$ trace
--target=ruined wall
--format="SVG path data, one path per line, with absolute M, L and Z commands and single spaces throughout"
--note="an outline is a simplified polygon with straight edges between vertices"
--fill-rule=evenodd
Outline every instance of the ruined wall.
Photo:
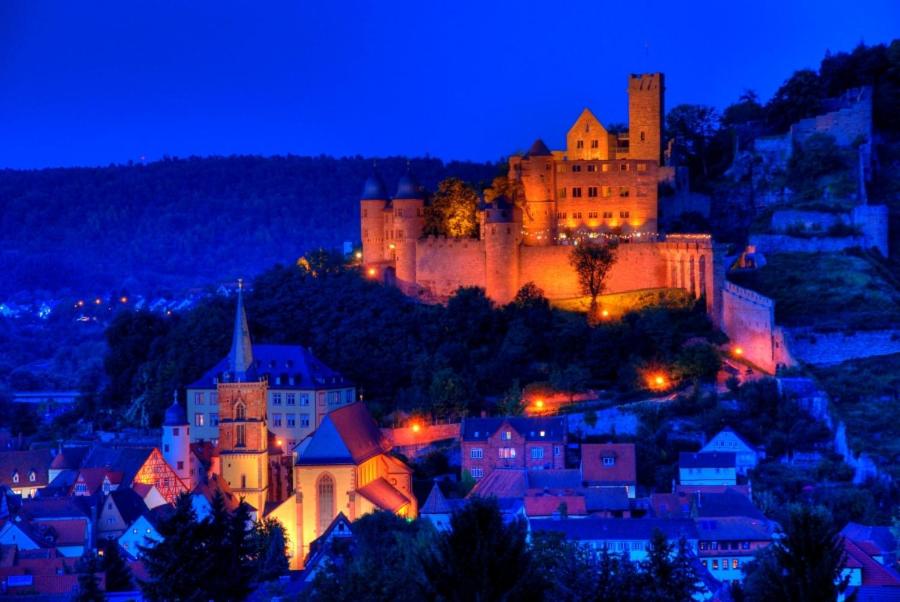
M 774 314 L 774 300 L 729 282 L 725 282 L 722 293 L 722 328 L 732 341 L 733 345 L 742 349 L 744 358 L 770 373 L 774 373 L 779 363 L 787 365 L 791 363 L 780 333 L 776 333 Z
M 888 241 L 889 219 L 888 207 L 884 205 L 860 205 L 853 208 L 851 215 L 851 220 L 853 224 L 859 227 L 862 233 L 864 247 L 868 249 L 873 247 L 877 248 L 883 257 L 888 257 L 889 251 Z
M 840 252 L 849 248 L 865 246 L 865 239 L 861 236 L 831 237 L 825 236 L 809 238 L 795 237 L 784 234 L 751 234 L 749 244 L 756 247 L 757 251 L 765 254 L 794 252 L 805 253 Z
M 827 108 L 835 109 L 826 113 L 798 121 L 791 128 L 791 135 L 795 143 L 801 143 L 814 133 L 823 133 L 833 136 L 839 145 L 849 146 L 860 140 L 871 141 L 872 137 L 872 91 L 870 87 L 863 87 L 849 90 L 839 97 L 826 101 Z
M 483 241 L 472 239 L 458 239 L 442 237 L 428 237 L 417 242 L 416 256 L 417 274 L 416 279 L 424 299 L 438 301 L 446 300 L 459 286 L 472 286 L 485 287 L 485 254 Z
M 849 333 L 837 332 L 822 333 L 806 329 L 787 329 L 787 338 L 789 342 L 792 356 L 801 361 L 812 364 L 834 364 L 853 359 L 900 353 L 900 330 L 854 331 Z

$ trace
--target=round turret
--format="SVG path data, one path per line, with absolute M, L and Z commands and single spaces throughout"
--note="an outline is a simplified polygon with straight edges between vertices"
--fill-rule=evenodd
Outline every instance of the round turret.
M 162 430 L 162 456 L 188 488 L 192 490 L 194 482 L 191 463 L 190 440 L 190 428 L 184 408 L 177 402 L 177 390 L 174 395 L 173 403 L 165 412 Z
M 423 197 L 421 190 L 418 184 L 410 174 L 406 174 L 399 180 L 397 192 L 394 198 L 395 200 L 422 199 Z
M 523 227 L 525 235 L 525 243 L 529 245 L 550 245 L 555 238 L 557 218 L 557 208 L 555 195 L 556 179 L 553 154 L 539 138 L 518 163 L 518 172 L 525 198 L 525 213 Z
M 408 294 L 414 294 L 416 290 L 416 246 L 424 228 L 424 196 L 420 187 L 410 173 L 402 177 L 398 183 L 397 193 L 391 203 L 393 210 L 392 215 L 393 235 L 387 242 L 389 250 L 388 259 L 392 255 L 395 262 L 395 268 L 398 287 Z
M 366 180 L 362 194 L 361 200 L 375 200 L 386 201 L 387 197 L 386 189 L 381 178 L 376 175 L 372 175 Z
M 486 292 L 489 297 L 499 304 L 509 303 L 514 297 L 518 289 L 519 259 L 522 223 L 521 211 L 504 196 L 499 196 L 485 209 L 483 238 L 485 251 L 485 262 Z
M 362 246 L 364 269 L 371 264 L 376 264 L 385 260 L 385 210 L 389 203 L 386 188 L 382 180 L 377 174 L 373 174 L 365 182 L 360 202 L 360 231 Z
M 183 407 L 178 403 L 177 398 L 170 407 L 166 410 L 163 425 L 166 426 L 180 426 L 189 424 L 186 417 L 186 413 Z

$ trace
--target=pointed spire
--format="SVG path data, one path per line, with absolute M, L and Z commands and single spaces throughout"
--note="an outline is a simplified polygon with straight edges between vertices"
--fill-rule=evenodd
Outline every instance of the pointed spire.
M 238 296 L 232 344 L 228 359 L 228 369 L 234 382 L 246 380 L 248 371 L 251 367 L 253 362 L 252 345 L 242 296 L 243 286 L 243 279 L 238 279 Z

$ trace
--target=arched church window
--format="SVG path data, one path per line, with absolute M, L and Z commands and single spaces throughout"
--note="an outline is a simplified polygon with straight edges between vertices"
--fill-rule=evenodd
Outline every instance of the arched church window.
M 242 403 L 238 403 L 235 407 L 235 420 L 246 420 L 246 406 Z
M 330 524 L 334 516 L 334 492 L 335 488 L 333 478 L 329 475 L 325 474 L 320 477 L 317 487 L 318 501 L 318 534 L 323 534 Z
M 236 428 L 236 447 L 245 447 L 245 425 L 239 424 Z

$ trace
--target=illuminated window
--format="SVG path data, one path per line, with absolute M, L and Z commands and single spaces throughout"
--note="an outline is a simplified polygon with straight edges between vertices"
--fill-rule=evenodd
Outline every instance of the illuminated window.
M 498 454 L 499 458 L 504 459 L 512 459 L 516 458 L 516 449 L 512 447 L 503 447 L 498 449 Z
M 732 559 L 732 569 L 738 569 L 739 567 L 739 563 L 738 559 Z
M 719 560 L 717 559 L 713 559 L 712 564 L 712 568 L 717 570 L 718 568 L 719 570 Z
M 201 413 L 197 412 L 199 413 L 195 413 L 195 426 L 199 426 L 201 427 L 205 425 L 205 414 Z
M 603 165 L 602 163 L 602 169 L 601 167 L 602 172 L 608 172 L 610 167 L 608 163 L 604 163 Z
M 507 441 L 512 439 L 512 432 L 510 431 L 504 431 L 501 435 L 501 439 Z
M 471 474 L 474 480 L 475 479 L 479 479 L 483 477 L 484 473 L 483 469 L 481 468 L 472 468 L 471 470 Z
M 12 479 L 13 483 L 18 483 L 19 481 L 19 475 L 17 471 L 14 471 L 12 475 Z
M 573 187 L 572 190 L 572 197 L 575 198 L 581 198 L 582 196 L 582 191 L 581 187 Z
M 604 198 L 608 198 L 612 196 L 612 187 L 610 186 L 602 186 L 602 195 Z
M 640 172 L 646 172 L 647 170 L 647 164 L 645 163 L 639 163 L 637 166 L 637 171 Z
M 309 395 L 306 393 L 301 393 L 300 396 L 300 405 L 303 406 L 309 406 L 309 400 L 310 402 Z
M 561 455 L 561 447 L 559 446 L 554 446 L 554 455 L 557 456 Z
M 481 448 L 471 448 L 470 453 L 470 458 L 473 459 L 482 459 L 483 457 L 483 449 Z
M 605 466 L 614 466 L 615 464 L 615 457 L 611 456 L 603 456 L 602 459 L 602 464 Z
M 541 447 L 532 447 L 531 450 L 531 459 L 543 459 L 544 455 L 544 449 Z
M 334 516 L 334 481 L 329 475 L 325 474 L 320 477 L 317 488 L 318 504 L 318 533 L 323 534 L 332 521 Z
M 699 550 L 703 551 L 707 550 L 709 546 L 707 542 L 702 541 L 700 542 L 699 543 Z
M 36 473 L 33 471 L 32 470 L 29 474 L 29 481 L 31 482 L 35 482 L 36 480 Z

